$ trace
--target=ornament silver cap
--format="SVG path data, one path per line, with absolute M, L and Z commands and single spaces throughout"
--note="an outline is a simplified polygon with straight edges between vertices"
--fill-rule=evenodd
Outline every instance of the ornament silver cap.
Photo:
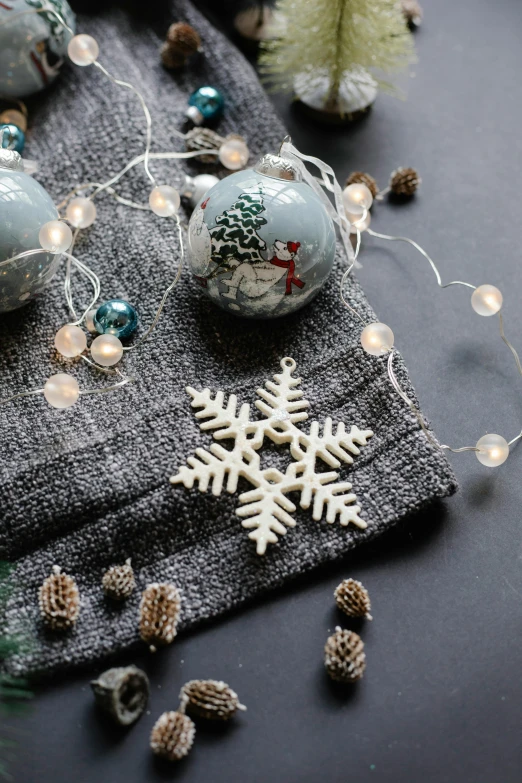
M 186 113 L 187 118 L 191 120 L 196 126 L 201 126 L 203 123 L 205 118 L 199 109 L 195 106 L 192 105 L 187 108 Z
M 268 154 L 263 156 L 256 166 L 255 171 L 266 176 L 291 181 L 301 181 L 302 177 L 298 166 L 289 159 L 273 154 Z
M 21 155 L 16 151 L 4 149 L 0 149 L 0 168 L 4 168 L 13 171 L 24 171 L 24 164 Z

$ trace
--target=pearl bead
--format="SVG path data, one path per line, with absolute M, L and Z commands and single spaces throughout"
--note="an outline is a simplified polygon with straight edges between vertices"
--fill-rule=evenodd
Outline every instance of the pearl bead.
M 70 375 L 64 373 L 60 373 L 52 376 L 47 380 L 44 386 L 44 397 L 51 406 L 58 409 L 68 408 L 77 402 L 80 392 L 77 381 Z
M 94 318 L 97 312 L 97 308 L 93 308 L 86 313 L 85 320 L 85 325 L 88 331 L 94 334 L 97 330 L 94 322 Z
M 188 118 L 196 125 L 202 125 L 205 121 L 214 120 L 220 116 L 224 107 L 224 101 L 220 92 L 212 86 L 204 86 L 192 93 L 188 101 L 189 106 L 186 113 Z
M 223 166 L 228 169 L 234 171 L 242 169 L 247 165 L 249 158 L 249 150 L 247 145 L 240 139 L 229 139 L 222 144 L 219 151 L 219 159 Z
M 476 446 L 479 451 L 475 452 L 478 460 L 484 465 L 490 467 L 495 467 L 499 466 L 505 462 L 509 455 L 509 446 L 506 440 L 501 436 L 497 434 L 487 434 L 479 439 Z
M 355 234 L 358 230 L 362 233 L 370 226 L 371 220 L 371 215 L 368 210 L 364 219 L 361 214 L 357 215 L 346 213 L 346 216 L 350 222 L 350 233 Z
M 168 217 L 172 216 L 177 212 L 180 205 L 180 196 L 178 191 L 173 187 L 166 185 L 163 185 L 154 187 L 149 196 L 149 204 L 153 212 L 157 215 L 163 217 Z
M 198 203 L 202 200 L 205 195 L 219 180 L 216 176 L 209 174 L 199 174 L 194 177 L 186 176 L 182 191 L 182 195 L 189 201 L 191 207 L 195 208 Z
M 499 289 L 491 285 L 486 284 L 480 286 L 475 289 L 471 297 L 471 303 L 473 308 L 476 313 L 482 316 L 491 316 L 499 312 L 502 306 L 503 300 L 502 294 Z
M 87 347 L 86 335 L 79 326 L 71 324 L 67 324 L 57 331 L 54 342 L 55 347 L 60 354 L 67 358 L 71 358 L 79 356 Z
M 61 220 L 53 220 L 44 224 L 39 231 L 39 240 L 42 248 L 53 254 L 57 254 L 62 253 L 68 250 L 72 243 L 72 232 L 69 226 Z
M 95 62 L 99 53 L 99 47 L 97 42 L 92 36 L 85 34 L 77 34 L 70 41 L 67 49 L 69 57 L 77 66 L 88 66 Z
M 92 357 L 95 362 L 102 366 L 107 367 L 115 365 L 121 358 L 123 354 L 123 347 L 121 342 L 116 336 L 109 334 L 104 334 L 95 338 L 92 343 L 90 348 Z
M 138 323 L 138 317 L 135 309 L 127 302 L 123 300 L 110 300 L 99 307 L 94 316 L 94 324 L 97 331 L 101 334 L 108 334 L 113 335 L 119 338 L 124 338 L 129 336 L 136 330 Z
M 71 200 L 68 205 L 66 211 L 66 217 L 70 224 L 76 228 L 84 229 L 93 224 L 96 218 L 96 207 L 92 200 L 84 197 L 78 197 Z
M 383 323 L 378 322 L 367 325 L 363 330 L 361 336 L 361 343 L 364 350 L 369 354 L 375 356 L 380 356 L 388 352 L 393 348 L 394 340 L 394 335 L 390 327 Z
M 25 135 L 22 129 L 14 124 L 10 123 L 2 123 L 0 126 L 0 148 L 17 152 L 22 155 L 25 143 Z
M 362 183 L 355 183 L 346 187 L 343 192 L 343 201 L 346 212 L 352 215 L 362 215 L 365 210 L 369 210 L 373 202 L 373 197 L 368 187 Z

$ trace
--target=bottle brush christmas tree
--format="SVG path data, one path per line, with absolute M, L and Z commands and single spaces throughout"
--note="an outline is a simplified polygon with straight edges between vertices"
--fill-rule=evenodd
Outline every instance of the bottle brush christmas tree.
M 369 107 L 376 97 L 378 87 L 393 92 L 393 86 L 381 76 L 401 68 L 414 60 L 413 40 L 397 0 L 279 0 L 276 7 L 286 19 L 285 32 L 277 40 L 264 42 L 260 62 L 261 71 L 274 88 L 294 91 L 304 104 L 333 118 L 348 118 Z

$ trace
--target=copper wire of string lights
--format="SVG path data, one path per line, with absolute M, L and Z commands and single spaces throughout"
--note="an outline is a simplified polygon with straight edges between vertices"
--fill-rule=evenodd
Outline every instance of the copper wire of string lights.
M 152 136 L 152 117 L 143 97 L 134 86 L 113 76 L 98 62 L 99 46 L 93 37 L 83 34 L 76 35 L 52 6 L 45 6 L 18 14 L 51 13 L 72 36 L 68 46 L 68 53 L 71 61 L 80 66 L 94 65 L 114 84 L 135 94 L 142 108 L 146 124 L 145 152 L 128 162 L 123 169 L 104 183 L 89 182 L 76 186 L 58 206 L 58 210 L 66 209 L 66 218 L 75 228 L 74 234 L 62 219 L 45 224 L 40 231 L 40 248 L 26 251 L 0 263 L 1 267 L 43 251 L 60 254 L 68 260 L 64 288 L 66 301 L 73 321 L 60 329 L 55 340 L 55 346 L 64 345 L 63 355 L 70 358 L 79 357 L 98 370 L 119 379 L 111 385 L 95 389 L 81 390 L 73 377 L 63 373 L 50 377 L 42 389 L 20 392 L 0 400 L 0 405 L 23 397 L 43 394 L 51 405 L 59 408 L 73 405 L 80 395 L 104 393 L 121 387 L 135 380 L 112 367 L 121 359 L 123 352 L 137 348 L 150 337 L 158 322 L 168 297 L 180 279 L 184 255 L 184 246 L 181 224 L 177 213 L 180 202 L 179 192 L 168 185 L 158 185 L 149 167 L 150 161 L 189 158 L 204 154 L 215 154 L 226 166 L 226 155 L 223 148 L 199 150 L 194 152 L 151 152 Z M 85 322 L 100 295 L 101 285 L 98 276 L 71 253 L 80 230 L 91 225 L 97 214 L 92 200 L 105 191 L 123 205 L 174 219 L 180 241 L 180 256 L 173 279 L 164 292 L 158 308 L 150 326 L 134 345 L 124 347 L 113 335 L 99 335 L 91 345 L 91 360 L 83 354 L 86 347 L 86 337 L 80 325 Z M 320 159 L 304 155 L 295 148 L 288 137 L 281 144 L 280 155 L 289 155 L 301 162 L 304 177 L 317 192 L 323 188 L 334 195 L 335 210 L 330 204 L 330 214 L 338 226 L 347 253 L 349 264 L 342 277 L 340 288 L 340 301 L 362 323 L 361 345 L 370 356 L 387 357 L 387 374 L 392 387 L 416 417 L 423 432 L 434 446 L 454 453 L 473 451 L 481 463 L 490 467 L 499 466 L 508 458 L 510 446 L 522 438 L 522 431 L 509 442 L 500 435 L 488 434 L 479 439 L 476 445 L 457 448 L 439 444 L 428 429 L 420 412 L 401 387 L 394 371 L 393 363 L 396 352 L 393 333 L 388 325 L 377 322 L 368 323 L 344 297 L 344 287 L 348 277 L 356 266 L 361 247 L 361 236 L 364 231 L 377 239 L 406 242 L 414 247 L 430 264 L 440 288 L 458 285 L 472 289 L 471 305 L 477 314 L 484 316 L 499 315 L 500 336 L 513 355 L 518 371 L 522 376 L 522 366 L 517 352 L 505 335 L 502 313 L 502 293 L 492 285 L 477 286 L 458 280 L 444 284 L 435 262 L 417 242 L 409 238 L 382 234 L 369 228 L 369 211 L 374 197 L 363 183 L 351 184 L 342 192 L 332 169 Z M 141 163 L 152 185 L 148 206 L 119 196 L 114 187 L 127 172 Z M 71 269 L 79 271 L 92 284 L 93 298 L 79 318 L 72 300 Z M 321 172 L 321 178 L 317 180 L 307 171 L 304 162 L 317 166 Z M 356 234 L 355 250 L 351 247 L 350 231 Z M 173 130 L 174 135 L 184 139 L 186 134 Z M 90 196 L 75 197 L 91 190 Z M 382 198 L 384 191 L 376 197 Z

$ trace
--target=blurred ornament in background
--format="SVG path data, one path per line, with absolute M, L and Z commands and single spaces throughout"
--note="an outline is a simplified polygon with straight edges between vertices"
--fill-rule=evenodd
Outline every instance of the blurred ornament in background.
M 175 69 L 183 67 L 192 55 L 202 51 L 201 40 L 198 32 L 190 25 L 182 22 L 178 22 L 171 25 L 168 30 L 165 42 L 162 45 L 160 52 L 161 59 L 164 66 L 169 69 Z
M 44 188 L 23 170 L 23 161 L 17 152 L 0 149 L 0 313 L 10 311 L 22 306 L 40 294 L 53 277 L 60 262 L 60 255 L 43 252 L 8 263 L 3 263 L 17 254 L 40 247 L 39 234 L 42 226 L 52 221 L 57 221 L 59 216 L 53 200 Z
M 216 176 L 209 174 L 201 174 L 194 177 L 186 176 L 181 192 L 182 197 L 188 200 L 190 206 L 194 209 L 196 205 L 200 202 L 209 190 L 220 181 Z
M 219 90 L 211 86 L 203 86 L 191 94 L 188 100 L 188 108 L 185 115 L 196 125 L 217 121 L 223 112 L 224 106 L 224 100 Z
M 9 124 L 0 124 L 0 147 L 4 149 L 11 150 L 22 154 L 25 144 L 25 134 L 19 127 L 13 124 Z
M 421 179 L 416 170 L 410 167 L 402 167 L 397 169 L 391 174 L 389 188 L 395 195 L 405 197 L 407 198 L 413 196 L 421 183 Z
M 234 19 L 234 27 L 237 33 L 243 38 L 256 44 L 262 41 L 272 39 L 284 33 L 285 27 L 285 19 L 283 15 L 274 10 L 272 6 L 260 0 L 257 2 L 248 2 L 243 9 L 238 12 Z
M 418 0 L 401 0 L 401 9 L 407 24 L 411 30 L 415 30 L 422 22 L 423 14 L 423 10 Z
M 0 81 L 0 94 L 11 97 L 24 97 L 47 87 L 58 75 L 66 53 L 70 35 L 52 11 L 60 15 L 71 28 L 75 28 L 75 16 L 66 0 L 49 0 L 45 3 L 35 0 L 10 0 L 0 4 Z

